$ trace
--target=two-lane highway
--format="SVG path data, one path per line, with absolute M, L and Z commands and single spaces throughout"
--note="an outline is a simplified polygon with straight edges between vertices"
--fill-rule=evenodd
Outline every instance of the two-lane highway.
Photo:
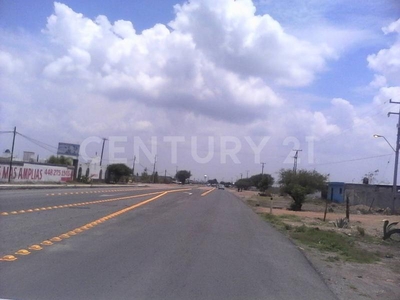
M 257 216 L 240 200 L 226 190 L 214 190 L 208 193 L 204 189 L 191 188 L 183 190 L 110 190 L 98 193 L 66 194 L 79 192 L 70 190 L 34 191 L 29 202 L 29 191 L 0 192 L 0 210 L 7 213 L 0 216 L 1 257 L 0 266 L 0 298 L 17 299 L 252 299 L 335 299 L 320 277 L 296 247 Z M 12 193 L 12 197 L 6 198 L 6 193 Z M 18 252 L 23 249 L 31 253 Z

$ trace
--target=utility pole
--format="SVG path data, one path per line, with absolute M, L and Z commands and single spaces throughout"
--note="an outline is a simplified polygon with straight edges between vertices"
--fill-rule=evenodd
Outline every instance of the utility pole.
M 16 132 L 16 127 L 14 127 L 13 136 L 12 148 L 11 153 L 10 162 L 8 178 L 8 182 L 9 184 L 11 180 L 12 166 L 14 151 L 15 140 Z
M 267 163 L 261 162 L 262 168 L 262 173 L 261 174 L 263 178 L 264 165 Z
M 395 163 L 394 167 L 393 184 L 392 193 L 393 191 L 392 215 L 393 214 L 395 214 L 395 204 L 397 197 L 397 179 L 398 169 L 399 153 L 400 133 L 400 110 L 399 108 L 399 112 L 395 113 L 396 112 L 390 112 L 388 113 L 388 117 L 392 114 L 398 115 L 397 132 L 397 137 L 395 149 Z M 390 99 L 390 103 L 400 104 L 400 102 L 395 102 Z
M 134 155 L 133 161 L 132 172 L 133 178 L 135 178 L 135 173 L 134 172 L 135 166 L 136 156 Z
M 241 177 L 242 180 L 242 175 L 244 174 L 240 173 Z
M 102 165 L 102 161 L 104 150 L 105 141 L 109 139 L 103 138 L 102 139 L 103 141 L 101 154 L 100 163 L 100 168 Z
M 155 158 L 153 168 L 153 183 L 155 183 L 155 171 L 157 159 L 157 155 L 155 155 Z
M 292 150 L 296 152 L 294 157 L 294 161 L 293 172 L 295 175 L 297 171 L 297 166 L 298 152 L 303 151 L 300 149 L 295 149 L 297 150 Z
M 247 178 L 248 178 L 249 170 L 246 170 L 247 174 Z

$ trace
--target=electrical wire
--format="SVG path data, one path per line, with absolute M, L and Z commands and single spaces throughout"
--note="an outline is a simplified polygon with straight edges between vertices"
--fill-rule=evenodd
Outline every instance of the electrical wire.
M 29 137 L 22 134 L 18 132 L 15 133 L 22 137 L 34 144 L 54 154 L 57 154 L 57 147 L 55 147 L 40 141 Z M 53 149 L 49 149 L 49 148 L 53 148 Z M 53 150 L 54 148 L 56 150 Z
M 359 161 L 364 160 L 376 158 L 383 157 L 385 157 L 393 155 L 394 154 L 386 154 L 382 155 L 379 155 L 367 157 L 351 159 L 347 160 L 333 162 L 325 163 L 317 163 L 314 165 L 319 166 L 326 165 L 337 164 L 349 162 Z

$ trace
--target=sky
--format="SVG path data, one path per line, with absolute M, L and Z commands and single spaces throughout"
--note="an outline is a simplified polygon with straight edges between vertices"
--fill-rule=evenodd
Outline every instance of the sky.
M 360 183 L 366 174 L 372 174 L 373 183 L 392 184 L 395 153 L 389 144 L 395 147 L 398 115 L 388 116 L 388 112 L 399 112 L 400 105 L 389 101 L 400 101 L 400 3 L 395 0 L 362 1 L 272 0 L 198 0 L 184 1 L 172 0 L 54 1 L 0 0 L 0 152 L 11 149 L 13 128 L 18 127 L 14 153 L 21 158 L 24 151 L 32 151 L 42 159 L 55 154 L 59 142 L 81 144 L 81 163 L 93 160 L 100 155 L 103 139 L 106 138 L 103 164 L 122 162 L 135 167 L 135 173 L 155 169 L 161 174 L 174 175 L 177 170 L 190 170 L 194 179 L 214 178 L 225 181 L 232 181 L 263 172 L 271 174 L 277 181 L 280 168 L 293 168 L 295 151 L 298 150 L 297 169 L 315 170 L 329 176 L 329 180 Z M 386 138 L 373 138 L 374 133 Z

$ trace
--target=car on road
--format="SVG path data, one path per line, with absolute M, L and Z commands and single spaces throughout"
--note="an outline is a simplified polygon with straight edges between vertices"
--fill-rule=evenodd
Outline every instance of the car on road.
M 220 189 L 224 190 L 225 189 L 224 185 L 220 185 L 222 184 L 218 185 L 218 189 Z

